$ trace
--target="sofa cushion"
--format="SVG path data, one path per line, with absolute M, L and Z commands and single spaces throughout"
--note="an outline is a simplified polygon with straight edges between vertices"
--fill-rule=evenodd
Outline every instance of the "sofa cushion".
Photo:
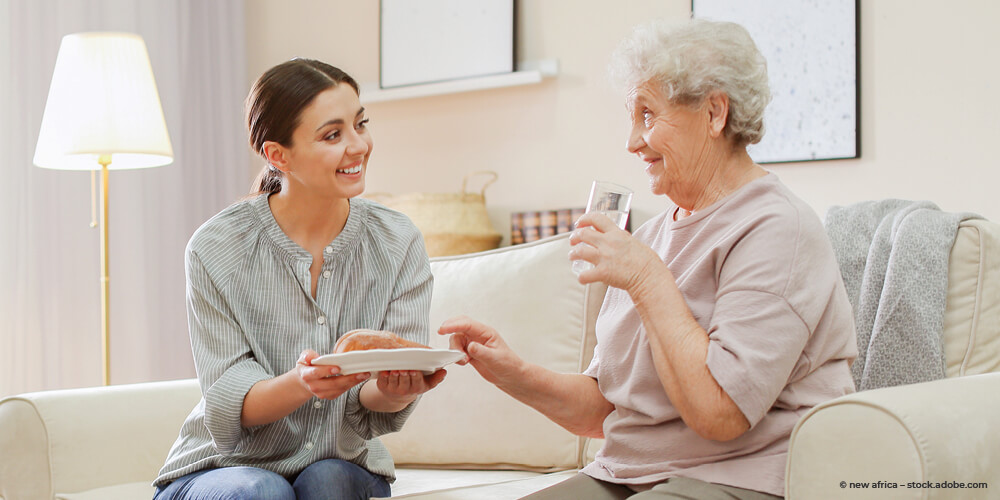
M 511 480 L 489 484 L 484 483 L 447 489 L 442 489 L 424 493 L 394 495 L 392 499 L 401 498 L 416 500 L 466 500 L 470 499 L 483 500 L 508 500 L 522 497 L 569 479 L 579 473 L 575 469 L 545 474 L 538 474 L 533 477 Z
M 579 373 L 588 365 L 593 348 L 593 324 L 586 319 L 595 314 L 603 288 L 580 286 L 570 269 L 568 235 L 564 234 L 526 244 L 475 254 L 431 259 L 431 267 L 435 282 L 430 317 L 432 328 L 431 347 L 448 348 L 447 338 L 436 334 L 436 327 L 451 316 L 466 315 L 497 328 L 514 351 L 528 361 L 558 372 Z M 416 464 L 421 467 L 488 468 L 550 471 L 580 468 L 583 440 L 558 426 L 536 411 L 512 398 L 482 379 L 471 366 L 451 365 L 446 378 L 440 386 L 424 395 L 401 432 L 381 437 L 398 465 Z
M 410 495 L 419 495 L 436 492 L 491 484 L 504 483 L 512 481 L 532 478 L 545 474 L 536 472 L 515 470 L 464 470 L 442 469 L 396 468 L 397 480 L 391 486 L 392 498 L 403 497 Z
M 1000 371 L 1000 225 L 984 220 L 968 220 L 961 224 L 950 254 L 947 303 L 944 319 L 944 346 L 947 376 L 968 375 Z

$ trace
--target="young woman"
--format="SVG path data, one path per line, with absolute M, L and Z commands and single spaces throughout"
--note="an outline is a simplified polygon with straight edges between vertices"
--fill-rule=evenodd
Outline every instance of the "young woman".
M 271 68 L 256 81 L 245 103 L 251 148 L 268 162 L 255 184 L 254 195 L 223 210 L 195 232 L 186 250 L 188 318 L 194 358 L 203 397 L 188 417 L 156 481 L 156 500 L 209 498 L 338 499 L 389 496 L 394 470 L 390 455 L 376 437 L 400 429 L 420 394 L 442 382 L 444 369 L 426 377 L 419 372 L 384 371 L 371 381 L 368 374 L 339 375 L 339 367 L 311 365 L 319 352 L 330 353 L 341 334 L 360 328 L 391 331 L 409 340 L 427 344 L 432 278 L 421 235 L 408 217 L 358 197 L 362 192 L 372 141 L 356 82 L 341 70 L 316 60 L 296 59 Z

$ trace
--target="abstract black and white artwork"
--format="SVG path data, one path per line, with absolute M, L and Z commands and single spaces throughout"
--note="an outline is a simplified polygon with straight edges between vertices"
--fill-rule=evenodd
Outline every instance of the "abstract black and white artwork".
M 765 113 L 765 136 L 761 142 L 748 148 L 752 158 L 759 163 L 768 163 L 851 158 L 859 158 L 859 100 L 857 0 L 692 0 L 693 17 L 736 22 L 747 29 L 767 60 L 772 99 Z

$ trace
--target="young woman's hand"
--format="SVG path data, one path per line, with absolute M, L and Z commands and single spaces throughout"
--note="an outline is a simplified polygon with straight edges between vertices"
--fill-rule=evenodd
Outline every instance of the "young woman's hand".
M 340 367 L 331 365 L 311 365 L 311 361 L 320 355 L 312 350 L 305 350 L 300 355 L 295 368 L 299 383 L 311 394 L 322 399 L 333 400 L 349 390 L 356 385 L 365 381 L 370 378 L 370 374 L 362 373 L 340 376 Z
M 420 371 L 393 370 L 380 372 L 378 377 L 363 386 L 360 395 L 360 403 L 370 411 L 389 413 L 400 411 L 415 400 L 417 396 L 437 386 L 445 378 L 446 372 L 443 368 L 425 377 Z
M 426 376 L 421 371 L 403 370 L 381 371 L 376 380 L 376 384 L 379 391 L 388 398 L 397 398 L 402 399 L 424 393 L 434 388 L 444 379 L 447 372 L 442 368 Z

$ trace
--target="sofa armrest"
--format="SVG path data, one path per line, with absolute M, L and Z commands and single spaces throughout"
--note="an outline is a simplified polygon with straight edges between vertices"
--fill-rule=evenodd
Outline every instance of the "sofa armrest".
M 1000 413 L 1000 372 L 861 392 L 838 398 L 817 406 L 803 416 L 792 432 L 786 475 L 786 494 L 789 499 L 840 498 L 913 498 L 936 499 L 985 498 L 990 490 L 971 488 L 969 483 L 985 483 L 988 488 L 1000 488 L 1000 435 L 992 429 Z M 914 487 L 908 483 L 932 483 L 930 488 Z
M 200 400 L 201 392 L 196 379 L 49 391 L 24 394 L 0 400 L 0 497 L 10 500 L 53 498 L 54 494 L 78 492 L 123 483 L 153 480 L 178 433 L 185 417 Z

